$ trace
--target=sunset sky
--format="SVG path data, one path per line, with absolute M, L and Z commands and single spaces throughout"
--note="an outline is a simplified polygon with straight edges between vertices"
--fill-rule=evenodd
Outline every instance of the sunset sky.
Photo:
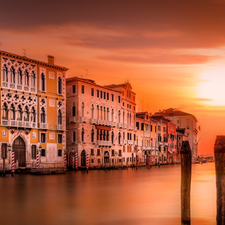
M 128 80 L 137 96 L 137 110 L 141 111 L 146 110 L 152 112 L 172 107 L 194 114 L 197 118 L 201 127 L 199 146 L 199 154 L 212 153 L 216 135 L 225 134 L 225 0 L 140 0 L 136 1 L 114 0 L 83 0 L 65 1 L 41 0 L 37 1 L 23 0 L 13 0 L 2 3 L 0 9 L 0 49 L 6 51 L 22 55 L 25 49 L 27 57 L 47 61 L 47 55 L 55 55 L 55 63 L 69 68 L 67 77 L 78 76 L 93 79 L 99 84 L 121 83 Z

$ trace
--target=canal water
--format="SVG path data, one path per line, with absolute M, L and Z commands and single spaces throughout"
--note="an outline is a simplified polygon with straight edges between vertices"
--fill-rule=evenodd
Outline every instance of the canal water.
M 150 225 L 173 225 L 180 224 L 180 165 L 172 165 L 168 166 L 154 167 L 150 169 L 142 168 L 137 171 L 135 169 L 108 171 L 89 171 L 88 175 L 85 171 L 73 172 L 69 172 L 65 175 L 46 175 L 42 176 L 20 175 L 0 177 L 0 224 L 3 225 L 104 225 Z M 191 207 L 192 224 L 201 225 L 216 224 L 216 196 L 215 173 L 214 163 L 207 163 L 203 164 L 194 164 L 192 168 Z

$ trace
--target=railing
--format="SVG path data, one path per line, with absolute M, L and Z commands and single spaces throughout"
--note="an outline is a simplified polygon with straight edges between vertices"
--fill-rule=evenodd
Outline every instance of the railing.
M 123 124 L 123 128 L 126 129 L 127 128 L 127 124 Z
M 7 126 L 8 124 L 8 120 L 2 120 L 2 125 L 3 125 Z
M 97 124 L 97 119 L 91 118 L 91 124 Z
M 103 125 L 103 120 L 98 119 L 97 121 L 98 125 Z
M 69 123 L 72 123 L 70 122 L 75 123 L 78 121 L 76 121 L 76 117 L 74 116 L 69 118 Z
M 40 123 L 40 128 L 43 129 L 48 129 L 48 123 Z
M 64 130 L 64 126 L 62 125 L 57 125 L 57 129 L 60 130 Z
M 22 90 L 22 85 L 17 85 L 17 89 L 20 90 Z
M 124 139 L 123 142 L 123 144 L 127 144 L 127 140 Z
M 129 140 L 127 141 L 129 145 L 133 145 L 133 141 L 131 140 Z
M 24 91 L 29 91 L 29 87 L 28 86 L 24 86 Z
M 87 118 L 85 117 L 80 117 L 80 122 L 82 123 L 86 123 L 87 122 Z
M 16 89 L 15 88 L 15 84 L 11 83 L 10 84 L 10 88 Z
M 118 127 L 121 128 L 123 128 L 123 124 L 122 123 L 118 123 Z
M 111 141 L 98 140 L 97 143 L 97 145 L 102 146 L 109 146 L 107 147 L 111 146 L 112 146 L 112 145 Z
M 8 87 L 8 83 L 6 82 L 2 82 L 2 87 Z
M 35 87 L 31 87 L 30 90 L 31 92 L 35 92 Z
M 20 127 L 35 128 L 36 128 L 36 124 L 37 123 L 28 121 L 12 120 L 2 120 L 2 125 L 9 126 Z
M 111 126 L 116 127 L 116 122 L 111 122 Z

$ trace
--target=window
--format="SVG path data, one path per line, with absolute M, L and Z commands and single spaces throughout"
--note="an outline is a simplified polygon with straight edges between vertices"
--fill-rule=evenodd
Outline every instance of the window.
M 12 103 L 10 110 L 10 118 L 11 120 L 15 120 L 15 108 L 13 104 Z
M 91 141 L 93 144 L 94 140 L 94 130 L 92 128 L 91 135 Z
M 18 116 L 17 120 L 23 121 L 22 120 L 22 108 L 19 104 L 18 109 Z
M 91 163 L 94 163 L 94 159 L 91 159 Z
M 100 156 L 100 149 L 97 149 L 97 156 Z M 100 163 L 100 158 L 99 161 Z
M 62 113 L 60 109 L 58 111 L 58 125 L 62 125 Z
M 91 155 L 94 155 L 94 149 L 91 149 Z
M 121 144 L 121 135 L 119 131 L 118 138 L 118 144 Z
M 29 86 L 29 75 L 27 69 L 24 74 L 24 84 L 25 86 Z
M 42 72 L 41 77 L 41 91 L 46 91 L 45 84 L 45 76 Z
M 178 146 L 181 147 L 181 143 L 179 142 Z
M 106 92 L 104 92 L 104 99 L 106 99 Z
M 8 67 L 7 69 L 6 65 L 4 65 L 3 70 L 3 80 L 4 82 L 8 82 Z
M 73 131 L 72 140 L 72 142 L 76 142 L 76 133 L 77 132 Z
M 123 107 L 125 105 L 124 101 L 123 103 Z
M 75 102 L 73 102 L 72 113 L 73 118 L 75 115 L 76 117 L 76 111 Z
M 46 133 L 41 133 L 41 143 L 45 143 L 46 141 Z
M 114 94 L 111 94 L 111 101 L 114 101 Z
M 97 90 L 97 96 L 99 99 L 99 90 Z
M 58 79 L 58 94 L 62 94 L 62 80 L 60 76 Z
M 85 93 L 85 89 L 84 85 L 81 85 L 81 93 L 84 94 Z
M 122 153 L 120 149 L 119 152 L 119 156 L 122 156 Z
M 144 131 L 144 123 L 141 123 L 141 130 Z
M 139 122 L 136 122 L 136 125 L 138 131 L 139 129 Z
M 115 156 L 115 153 L 113 149 L 112 152 L 112 156 Z
M 36 159 L 36 145 L 32 145 L 31 150 L 31 155 L 32 159 Z
M 62 157 L 62 149 L 58 149 L 58 157 Z
M 29 110 L 27 106 L 25 107 L 24 116 L 24 121 L 29 121 Z
M 62 134 L 58 134 L 58 143 L 62 143 L 62 138 L 63 138 Z
M 107 100 L 109 100 L 109 93 L 107 93 Z
M 8 109 L 6 104 L 5 102 L 3 106 L 3 110 L 2 119 L 3 119 L 7 120 L 8 118 Z
M 189 125 L 187 125 L 187 129 L 189 129 Z
M 72 88 L 72 93 L 76 93 L 76 85 L 73 85 Z
M 47 150 L 43 149 L 41 151 L 41 156 L 44 157 L 46 156 L 46 151 Z
M 10 82 L 13 84 L 15 84 L 15 71 L 13 67 L 11 67 L 10 72 Z M 26 70 L 26 72 L 27 72 L 27 71 Z
M 43 107 L 41 110 L 41 123 L 45 123 L 45 109 Z
M 181 137 L 179 135 L 178 140 L 181 140 Z
M 91 88 L 91 96 L 94 96 L 94 88 Z
M 101 94 L 103 94 L 101 90 L 100 93 L 100 98 L 103 98 L 103 95 Z
M 21 85 L 22 85 L 22 72 L 19 68 L 17 73 L 18 79 L 18 84 Z
M 118 97 L 118 103 L 122 102 L 121 101 L 121 99 L 119 95 Z
M 2 159 L 6 159 L 7 157 L 7 143 L 2 143 L 2 147 L 1 151 L 2 149 L 1 153 L 1 157 Z
M 85 136 L 84 128 L 82 128 L 81 137 L 81 141 L 84 142 L 84 134 Z
M 31 87 L 33 87 L 34 89 L 35 85 L 35 74 L 36 73 L 32 72 L 31 77 Z M 22 81 L 22 80 L 21 79 L 21 81 Z M 19 82 L 18 81 L 18 83 L 19 83 Z

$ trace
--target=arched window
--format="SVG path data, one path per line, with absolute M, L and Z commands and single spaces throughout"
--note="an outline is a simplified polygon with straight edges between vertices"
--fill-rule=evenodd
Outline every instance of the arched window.
M 125 125 L 125 112 L 123 112 L 123 122 Z
M 41 119 L 41 123 L 45 123 L 45 117 L 46 119 L 45 113 L 45 109 L 43 108 L 41 108 L 41 115 L 40 113 Z
M 15 84 L 15 71 L 13 67 L 11 67 L 10 70 L 10 82 L 13 84 Z
M 100 134 L 98 129 L 97 132 L 97 140 L 100 140 Z
M 102 134 L 102 130 L 100 130 L 100 140 L 103 140 Z
M 34 71 L 33 71 L 31 75 L 31 87 L 35 87 L 35 79 L 36 79 Z
M 75 115 L 76 117 L 76 111 L 75 102 L 73 102 L 72 113 L 73 118 Z
M 129 125 L 129 113 L 127 113 L 127 125 Z
M 91 112 L 91 118 L 94 118 L 94 105 L 92 103 Z
M 102 121 L 103 119 L 103 109 L 101 105 L 100 110 L 100 115 L 101 113 L 100 118 Z
M 58 110 L 58 125 L 62 125 L 62 114 L 61 110 Z
M 3 110 L 2 119 L 8 120 L 8 108 L 6 103 L 4 103 L 2 110 Z
M 97 104 L 97 119 L 99 119 L 99 106 Z
M 103 139 L 105 142 L 106 138 L 106 132 L 107 131 L 103 130 Z
M 29 121 L 29 111 L 27 106 L 25 107 L 24 116 L 24 121 Z
M 114 144 L 114 132 L 112 130 L 111 137 L 112 144 Z
M 106 120 L 106 108 L 104 106 L 104 120 Z
M 112 109 L 111 117 L 111 121 L 114 122 L 114 110 Z
M 109 121 L 109 108 L 107 108 L 107 121 Z
M 134 128 L 136 124 L 136 119 L 134 115 Z
M 45 91 L 45 76 L 42 72 L 41 77 L 41 91 Z
M 3 80 L 4 82 L 8 82 L 8 69 L 5 64 L 3 67 Z
M 118 138 L 118 144 L 121 144 L 121 135 L 119 131 Z
M 72 140 L 72 142 L 76 142 L 76 133 L 77 132 L 73 131 Z
M 109 131 L 106 131 L 106 140 L 109 141 Z
M 58 79 L 58 94 L 62 94 L 62 80 L 60 76 Z
M 84 142 L 84 134 L 85 136 L 84 128 L 82 128 L 81 139 L 82 142 Z
M 84 106 L 85 108 L 83 101 L 82 103 L 82 117 L 84 117 Z
M 13 104 L 12 103 L 10 110 L 10 118 L 11 120 L 15 120 L 15 108 Z
M 118 115 L 118 123 L 121 123 L 121 114 L 119 110 Z
M 22 108 L 19 104 L 18 109 L 18 116 L 17 120 L 18 120 L 22 121 L 22 117 L 23 111 L 22 113 Z
M 27 69 L 24 74 L 24 84 L 25 86 L 29 86 L 29 75 Z
M 32 107 L 31 114 L 31 122 L 36 122 L 36 115 L 34 107 Z
M 92 128 L 91 135 L 91 142 L 94 142 L 94 130 Z
M 21 69 L 18 69 L 17 73 L 18 79 L 18 84 L 21 85 L 22 85 L 22 73 Z

